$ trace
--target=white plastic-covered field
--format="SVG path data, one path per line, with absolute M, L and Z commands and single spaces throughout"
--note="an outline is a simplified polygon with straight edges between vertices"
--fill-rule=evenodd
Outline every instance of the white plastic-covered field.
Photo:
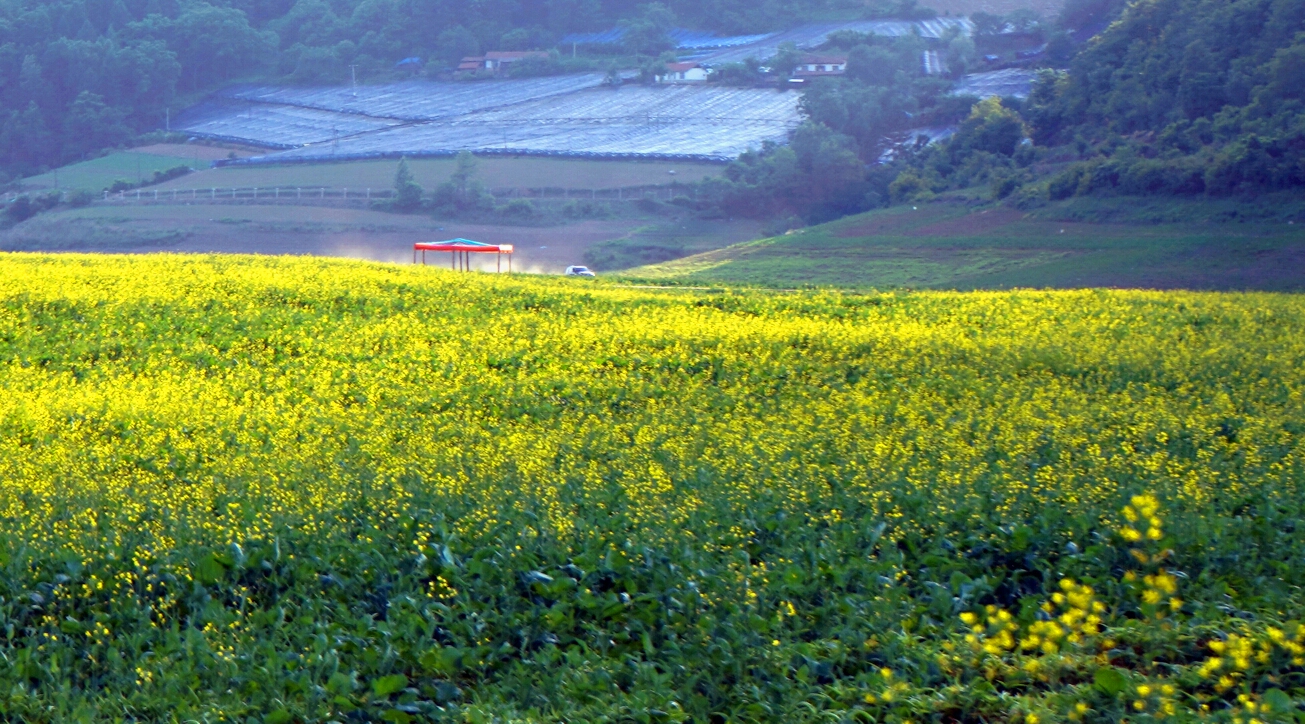
M 195 136 L 260 145 L 275 148 L 290 148 L 337 138 L 382 130 L 400 124 L 399 120 L 325 111 L 288 105 L 275 105 L 226 101 L 204 103 L 187 111 L 178 122 L 177 127 Z
M 730 125 L 685 121 L 671 125 L 655 126 L 626 123 L 589 124 L 574 122 L 543 125 L 448 125 L 436 123 L 404 127 L 381 133 L 296 149 L 265 157 L 266 161 L 339 160 L 404 155 L 416 156 L 462 150 L 519 154 L 572 156 L 689 158 L 705 160 L 727 160 L 767 140 L 783 141 L 787 130 L 769 125 Z
M 1026 98 L 1031 91 L 1036 75 L 1035 71 L 1023 69 L 1006 69 L 995 71 L 966 75 L 957 84 L 953 90 L 953 95 L 985 97 L 993 96 Z
M 918 32 L 921 37 L 932 39 L 941 38 L 952 32 L 973 34 L 974 25 L 967 17 L 945 17 L 920 21 L 870 20 L 836 23 L 812 24 L 768 36 L 757 42 L 713 52 L 701 58 L 701 62 L 716 64 L 739 62 L 752 58 L 764 61 L 777 54 L 781 45 L 791 43 L 802 50 L 822 45 L 831 33 L 844 30 L 890 37 L 904 37 Z
M 436 155 L 464 150 L 574 156 L 670 157 L 726 160 L 768 141 L 782 142 L 800 121 L 797 91 L 678 85 L 649 87 L 591 88 L 513 103 L 495 103 L 484 110 L 419 122 L 275 104 L 301 101 L 303 89 L 287 89 L 283 95 L 264 92 L 252 111 L 235 104 L 227 116 L 208 117 L 185 128 L 192 133 L 247 141 L 289 150 L 264 156 L 252 162 L 280 162 L 410 155 Z M 340 133 L 317 133 L 311 138 L 298 126 L 283 128 L 276 126 L 278 114 L 287 119 L 311 118 L 329 128 L 338 120 Z M 385 109 L 409 108 L 421 101 L 404 99 L 393 92 L 368 96 L 384 99 Z M 489 84 L 467 83 L 458 86 L 472 89 Z
M 232 89 L 223 95 L 231 98 L 265 104 L 282 105 L 410 121 L 438 119 L 570 93 L 600 85 L 605 75 L 592 73 L 513 80 L 488 80 L 471 83 L 457 82 L 413 81 L 381 85 L 350 87 L 248 87 Z

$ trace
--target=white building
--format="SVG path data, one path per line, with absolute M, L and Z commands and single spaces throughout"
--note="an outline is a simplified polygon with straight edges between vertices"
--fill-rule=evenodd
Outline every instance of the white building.
M 679 63 L 667 63 L 665 74 L 657 76 L 657 83 L 685 83 L 706 82 L 708 78 L 707 69 L 695 62 L 683 62 Z

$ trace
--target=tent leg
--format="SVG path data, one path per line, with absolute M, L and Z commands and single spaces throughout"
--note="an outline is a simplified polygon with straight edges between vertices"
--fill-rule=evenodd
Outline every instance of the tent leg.
M 497 273 L 501 273 L 502 269 L 501 268 L 502 255 L 501 252 L 497 254 L 497 267 L 496 269 Z

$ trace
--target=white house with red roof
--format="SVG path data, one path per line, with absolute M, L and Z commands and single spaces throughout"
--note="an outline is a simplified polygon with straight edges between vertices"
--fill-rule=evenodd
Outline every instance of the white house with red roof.
M 658 83 L 691 83 L 706 82 L 708 78 L 708 70 L 697 62 L 677 62 L 665 64 L 666 72 L 656 77 Z

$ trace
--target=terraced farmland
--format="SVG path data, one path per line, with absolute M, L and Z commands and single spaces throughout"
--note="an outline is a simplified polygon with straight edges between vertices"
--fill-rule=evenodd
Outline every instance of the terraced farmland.
M 362 159 L 398 156 L 441 156 L 464 150 L 491 153 L 610 158 L 658 158 L 724 161 L 768 141 L 783 141 L 800 120 L 797 93 L 756 88 L 685 87 L 600 89 L 605 75 L 592 73 L 542 78 L 461 83 L 417 81 L 372 86 L 316 88 L 236 87 L 189 111 L 177 127 L 196 136 L 254 144 L 287 151 L 243 163 Z M 680 38 L 685 47 L 702 48 L 701 60 L 715 65 L 772 56 L 781 44 L 791 42 L 804 49 L 820 45 L 833 31 L 850 30 L 892 37 L 913 34 L 936 39 L 956 30 L 969 33 L 973 26 L 966 18 L 940 18 L 926 21 L 865 21 L 813 24 L 772 34 L 726 38 L 687 36 Z

